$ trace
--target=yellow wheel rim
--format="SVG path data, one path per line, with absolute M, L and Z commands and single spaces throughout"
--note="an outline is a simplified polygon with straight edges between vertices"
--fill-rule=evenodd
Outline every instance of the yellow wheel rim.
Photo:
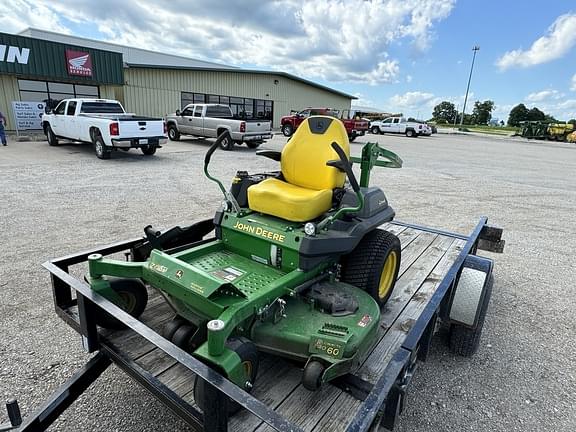
M 392 251 L 388 256 L 384 264 L 380 279 L 379 286 L 378 294 L 380 299 L 383 299 L 387 297 L 394 282 L 394 277 L 398 259 L 396 251 Z
M 244 361 L 242 364 L 243 368 L 248 380 L 251 380 L 252 372 L 252 363 L 249 361 Z

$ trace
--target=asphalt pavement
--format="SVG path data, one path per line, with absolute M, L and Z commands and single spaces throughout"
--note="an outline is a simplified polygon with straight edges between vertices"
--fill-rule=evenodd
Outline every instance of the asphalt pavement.
M 359 155 L 363 141 L 375 140 L 404 158 L 403 169 L 374 169 L 371 183 L 384 189 L 400 220 L 468 233 L 482 215 L 488 216 L 491 223 L 504 228 L 505 254 L 486 254 L 495 260 L 495 285 L 479 351 L 472 359 L 453 357 L 438 338 L 427 363 L 421 365 L 413 382 L 397 431 L 576 431 L 576 317 L 574 247 L 576 240 L 576 145 L 489 137 L 438 134 L 414 139 L 398 136 L 366 136 L 351 145 L 353 154 Z M 222 200 L 217 186 L 203 177 L 202 162 L 210 140 L 187 140 L 169 143 L 150 158 L 136 151 L 114 153 L 110 161 L 97 160 L 90 145 L 47 146 L 46 142 L 11 142 L 0 150 L 0 398 L 18 397 L 24 415 L 34 409 L 89 358 L 82 350 L 79 336 L 54 314 L 49 276 L 40 264 L 47 259 L 140 235 L 146 224 L 167 228 L 212 216 Z M 56 431 L 130 431 L 187 430 L 186 425 L 122 372 L 112 366 L 50 429 Z M 237 170 L 259 171 L 276 169 L 276 163 L 243 146 L 232 152 L 217 151 L 213 158 L 212 172 L 227 184 Z M 276 136 L 263 147 L 280 150 L 287 138 Z M 5 413 L 0 410 L 0 423 L 7 420 Z

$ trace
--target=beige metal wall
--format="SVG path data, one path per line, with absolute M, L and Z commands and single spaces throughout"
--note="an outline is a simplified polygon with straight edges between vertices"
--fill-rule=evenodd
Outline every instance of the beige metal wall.
M 15 130 L 15 121 L 12 108 L 12 101 L 19 101 L 20 99 L 17 80 L 15 76 L 5 75 L 0 75 L 0 110 L 7 119 L 6 130 Z
M 339 109 L 350 109 L 351 99 L 285 77 L 272 74 L 261 74 L 162 69 L 135 68 L 125 69 L 124 105 L 128 111 L 144 115 L 161 116 L 171 113 L 180 108 L 181 91 L 241 97 L 274 100 L 274 127 L 279 127 L 281 116 L 289 114 L 291 110 L 299 110 L 308 107 L 329 107 Z M 279 84 L 273 84 L 276 79 Z

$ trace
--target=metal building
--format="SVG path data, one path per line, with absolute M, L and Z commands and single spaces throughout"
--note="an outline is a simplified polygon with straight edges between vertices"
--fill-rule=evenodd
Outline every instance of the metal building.
M 77 97 L 96 97 L 119 99 L 128 111 L 149 116 L 164 116 L 191 102 L 222 103 L 230 105 L 235 113 L 246 117 L 271 119 L 274 127 L 278 127 L 282 116 L 307 107 L 328 107 L 336 109 L 349 109 L 353 96 L 284 72 L 251 70 L 194 59 L 29 28 L 18 35 L 0 33 L 0 109 L 8 119 L 7 129 L 15 130 L 14 102 L 54 102 L 64 98 Z M 23 122 L 19 115 L 20 129 L 35 122 Z

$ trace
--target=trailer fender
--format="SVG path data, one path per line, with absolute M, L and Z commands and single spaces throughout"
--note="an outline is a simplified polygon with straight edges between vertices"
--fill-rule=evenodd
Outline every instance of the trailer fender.
M 474 255 L 468 255 L 464 262 L 462 270 L 454 288 L 448 315 L 450 322 L 472 328 L 476 328 L 478 322 L 481 306 L 483 302 L 489 277 L 492 271 L 493 264 L 492 260 Z

